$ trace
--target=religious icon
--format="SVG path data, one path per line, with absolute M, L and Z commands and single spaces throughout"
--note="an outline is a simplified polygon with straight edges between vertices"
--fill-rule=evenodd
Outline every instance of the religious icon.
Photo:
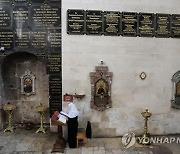
M 108 89 L 106 81 L 102 79 L 101 79 L 97 81 L 95 85 L 95 105 L 100 106 L 106 106 L 108 97 L 108 92 L 107 94 L 108 90 Z
M 180 96 L 180 81 L 176 83 L 176 95 Z
M 91 83 L 91 108 L 95 109 L 99 111 L 104 111 L 104 110 L 112 107 L 111 94 L 111 89 L 112 79 L 113 73 L 108 71 L 108 67 L 103 65 L 103 60 L 100 60 L 101 65 L 95 67 L 96 72 L 92 72 L 90 73 Z
M 31 78 L 28 78 L 28 77 L 24 79 L 24 92 L 28 93 L 32 92 L 32 82 Z
M 35 76 L 31 74 L 32 73 L 28 70 L 26 70 L 24 74 L 20 76 L 21 82 L 21 94 L 24 94 L 29 96 L 30 95 L 35 94 Z

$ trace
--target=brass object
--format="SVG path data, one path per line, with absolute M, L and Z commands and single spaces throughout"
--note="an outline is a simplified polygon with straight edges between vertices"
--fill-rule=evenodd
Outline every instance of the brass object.
M 40 114 L 40 128 L 35 132 L 37 133 L 41 132 L 45 133 L 45 130 L 43 126 L 43 122 L 44 114 L 48 107 L 40 105 L 41 106 L 37 106 L 36 109 Z
M 143 139 L 141 144 L 145 145 L 149 145 L 150 144 L 149 135 L 147 123 L 148 119 L 151 117 L 152 113 L 151 114 L 147 108 L 146 108 L 144 112 L 141 113 L 141 114 L 144 118 L 145 123 L 144 126 L 144 133 L 142 137 Z
M 12 116 L 13 112 L 16 107 L 16 106 L 11 104 L 7 104 L 3 106 L 3 110 L 7 112 L 8 114 L 8 126 L 4 131 L 4 132 L 8 131 L 13 132 L 14 127 L 12 125 Z

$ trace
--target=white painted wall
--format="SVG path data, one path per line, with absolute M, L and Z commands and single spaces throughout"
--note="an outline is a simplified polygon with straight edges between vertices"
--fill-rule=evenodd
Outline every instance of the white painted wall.
M 169 134 L 180 133 L 180 110 L 173 109 L 170 104 L 172 89 L 171 79 L 174 73 L 180 70 L 180 40 L 171 38 L 157 38 L 133 37 L 111 36 L 99 36 L 77 35 L 67 35 L 66 30 L 67 22 L 66 13 L 68 9 L 98 10 L 107 11 L 124 11 L 129 12 L 133 11 L 138 12 L 157 13 L 180 14 L 180 0 L 135 0 L 82 0 L 62 0 L 62 45 L 63 67 L 63 94 L 68 93 L 74 93 L 76 88 L 77 93 L 84 92 L 86 96 L 81 100 L 75 100 L 75 103 L 80 111 L 79 122 L 79 127 L 86 127 L 87 120 L 90 120 L 92 124 L 93 136 L 120 136 L 130 131 L 132 131 L 138 134 L 142 134 L 144 122 L 141 113 L 147 107 L 152 112 L 152 116 L 149 121 L 149 132 L 152 134 Z M 113 108 L 101 112 L 97 111 L 90 108 L 90 99 L 91 91 L 89 73 L 95 71 L 95 66 L 99 65 L 99 59 L 103 59 L 104 63 L 109 67 L 109 71 L 113 72 L 112 93 Z M 139 76 L 141 72 L 145 72 L 147 76 L 146 80 L 141 80 Z M 112 129 L 114 133 L 110 132 Z

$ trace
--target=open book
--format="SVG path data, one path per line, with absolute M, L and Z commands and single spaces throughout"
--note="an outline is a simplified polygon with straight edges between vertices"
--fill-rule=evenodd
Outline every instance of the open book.
M 67 119 L 68 115 L 68 114 L 62 111 L 60 113 L 57 111 L 55 111 L 51 118 L 53 122 L 54 121 L 58 121 L 64 124 L 66 124 Z

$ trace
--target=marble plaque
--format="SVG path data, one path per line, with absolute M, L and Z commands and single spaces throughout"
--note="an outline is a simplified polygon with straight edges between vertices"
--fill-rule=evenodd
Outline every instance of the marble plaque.
M 155 21 L 154 14 L 152 13 L 139 13 L 139 24 L 138 28 L 139 36 L 146 37 L 146 36 L 150 36 L 150 37 L 154 36 L 155 30 L 155 26 L 154 28 Z
M 13 9 L 13 24 L 15 28 L 20 29 L 28 28 L 29 24 L 28 21 L 29 23 L 28 19 L 29 21 L 28 14 L 28 7 L 26 6 L 15 6 Z
M 89 35 L 102 35 L 103 33 L 103 23 L 102 19 L 103 21 L 102 11 L 97 10 L 93 11 L 95 10 L 87 10 L 86 13 L 86 34 Z
M 5 28 L 9 27 L 9 29 L 12 25 L 12 21 L 11 14 L 12 10 L 10 5 L 0 5 L 0 28 Z
M 47 73 L 50 74 L 57 74 L 61 73 L 61 54 L 59 53 L 54 53 L 52 54 L 48 54 L 47 57 L 46 61 L 47 65 Z
M 171 36 L 175 38 L 180 38 L 180 14 L 172 14 L 171 21 Z
M 84 10 L 68 10 L 67 13 L 67 33 L 70 34 L 79 34 L 81 35 L 85 33 L 85 14 Z
M 108 11 L 106 11 L 106 13 L 105 11 L 103 15 L 104 19 L 103 17 L 104 23 L 104 34 L 107 35 L 120 35 L 120 30 L 121 16 L 120 12 Z
M 156 29 L 155 34 L 155 36 L 158 37 L 170 37 L 170 15 L 168 14 L 156 14 L 156 26 L 155 31 Z
M 35 28 L 33 27 L 38 28 L 45 28 L 60 27 L 60 22 L 61 18 L 60 17 L 60 13 L 61 11 L 59 6 L 42 5 L 40 6 L 33 6 L 30 8 L 31 18 L 32 26 L 30 27 Z
M 11 29 L 0 29 L 0 48 L 4 50 L 2 51 L 8 51 L 13 50 L 13 39 L 14 41 L 13 30 Z

